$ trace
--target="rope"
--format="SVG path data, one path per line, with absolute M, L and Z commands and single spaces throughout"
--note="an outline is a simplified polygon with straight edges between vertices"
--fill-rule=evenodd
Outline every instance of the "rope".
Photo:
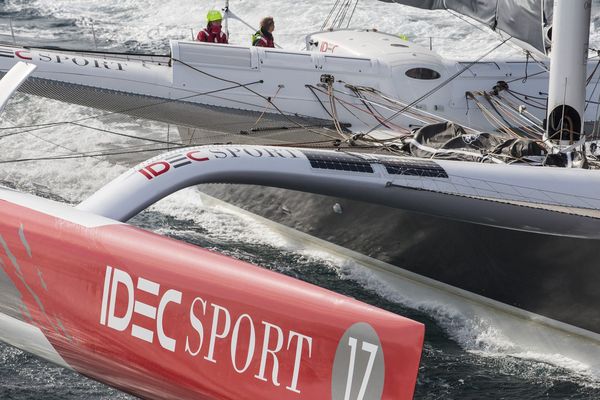
M 502 42 L 495 47 L 484 54 L 477 59 L 477 60 L 470 63 L 462 69 L 440 84 L 422 96 L 415 100 L 405 107 L 386 119 L 385 122 L 387 122 L 395 118 L 406 110 L 411 108 L 423 100 L 440 90 L 481 60 L 499 48 L 507 42 L 511 38 L 507 38 Z M 374 127 L 367 132 L 368 135 L 383 125 L 380 123 Z
M 251 130 L 255 128 L 259 123 L 260 122 L 272 103 L 273 102 L 269 102 L 262 112 L 257 120 L 251 129 Z M 275 94 L 272 98 L 272 101 L 274 101 L 279 93 L 283 87 L 283 85 L 279 85 L 278 88 L 278 89 Z
M 335 103 L 335 97 L 333 94 L 333 82 L 329 81 L 328 82 L 328 94 L 330 103 L 331 111 L 331 115 L 333 116 L 333 120 L 336 131 L 343 139 L 348 140 L 348 137 L 345 135 L 339 122 L 339 119 L 337 113 L 337 109 Z

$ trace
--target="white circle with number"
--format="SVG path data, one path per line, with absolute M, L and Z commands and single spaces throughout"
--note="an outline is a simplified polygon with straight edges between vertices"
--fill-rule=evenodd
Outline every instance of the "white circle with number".
M 333 367 L 332 382 L 332 400 L 374 400 L 381 399 L 384 387 L 385 367 L 383 350 L 378 336 L 375 330 L 367 323 L 356 323 L 346 331 L 338 345 Z

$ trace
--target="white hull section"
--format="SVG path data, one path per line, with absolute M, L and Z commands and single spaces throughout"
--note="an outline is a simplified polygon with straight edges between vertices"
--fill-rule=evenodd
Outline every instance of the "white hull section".
M 260 185 L 347 198 L 455 220 L 519 231 L 578 238 L 596 239 L 600 237 L 600 176 L 596 171 L 438 160 L 434 161 L 405 157 L 392 157 L 356 153 L 261 146 L 227 146 L 205 146 L 174 151 L 144 162 L 115 180 L 79 205 L 79 209 L 120 221 L 126 221 L 153 203 L 182 188 L 203 183 L 230 183 Z
M 311 36 L 318 43 L 329 43 L 310 51 L 293 51 L 229 45 L 227 46 L 187 41 L 172 41 L 170 57 L 85 53 L 36 49 L 3 48 L 8 56 L 0 58 L 0 71 L 6 71 L 19 59 L 39 66 L 32 83 L 38 85 L 26 91 L 70 102 L 104 108 L 112 107 L 103 96 L 111 94 L 115 108 L 116 99 L 137 96 L 156 101 L 153 109 L 158 110 L 161 105 L 200 106 L 257 113 L 245 121 L 249 128 L 262 112 L 272 116 L 303 117 L 332 122 L 332 113 L 324 77 L 333 78 L 332 90 L 336 100 L 337 118 L 355 132 L 364 132 L 378 127 L 380 131 L 406 129 L 436 120 L 435 116 L 480 130 L 494 129 L 472 101 L 466 99 L 466 92 L 490 91 L 500 81 L 506 81 L 515 92 L 539 98 L 541 92 L 545 92 L 549 81 L 543 66 L 522 61 L 460 62 L 443 59 L 432 51 L 383 33 L 362 31 L 338 31 Z M 405 113 L 386 121 L 406 105 L 413 104 L 419 115 Z M 351 88 L 367 88 L 375 90 L 359 98 Z M 541 121 L 546 111 L 529 107 L 529 112 Z M 597 106 L 588 107 L 585 120 L 594 120 Z M 145 104 L 138 98 L 132 105 L 123 105 L 124 110 Z M 181 125 L 195 125 L 182 117 Z M 590 85 L 590 95 L 595 82 L 595 78 Z M 148 117 L 152 118 L 152 110 L 147 110 Z M 78 99 L 84 92 L 86 99 Z M 97 91 L 86 92 L 86 87 Z
M 6 343 L 24 351 L 35 355 L 60 366 L 71 369 L 71 368 L 50 343 L 41 330 L 37 327 L 6 315 L 0 313 L 0 341 Z

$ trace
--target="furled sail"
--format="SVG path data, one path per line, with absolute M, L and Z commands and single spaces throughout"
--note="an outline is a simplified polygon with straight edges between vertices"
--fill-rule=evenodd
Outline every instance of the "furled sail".
M 379 0 L 386 2 L 391 2 L 430 10 L 445 9 L 454 11 L 472 18 L 486 25 L 493 30 L 501 31 L 545 54 L 547 53 L 548 43 L 546 39 L 546 32 L 550 28 L 552 19 L 553 0 Z

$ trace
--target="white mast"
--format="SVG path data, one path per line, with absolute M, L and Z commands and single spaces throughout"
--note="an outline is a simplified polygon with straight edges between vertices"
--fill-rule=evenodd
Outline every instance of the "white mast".
M 224 13 L 223 20 L 223 28 L 228 38 L 229 38 L 228 22 L 229 14 L 229 0 L 225 0 L 225 5 L 223 9 L 223 15 Z
M 587 64 L 591 15 L 591 0 L 555 0 L 554 5 L 551 64 L 546 132 L 544 139 L 558 145 L 560 149 L 568 154 L 585 140 L 584 131 L 584 113 L 585 105 Z

